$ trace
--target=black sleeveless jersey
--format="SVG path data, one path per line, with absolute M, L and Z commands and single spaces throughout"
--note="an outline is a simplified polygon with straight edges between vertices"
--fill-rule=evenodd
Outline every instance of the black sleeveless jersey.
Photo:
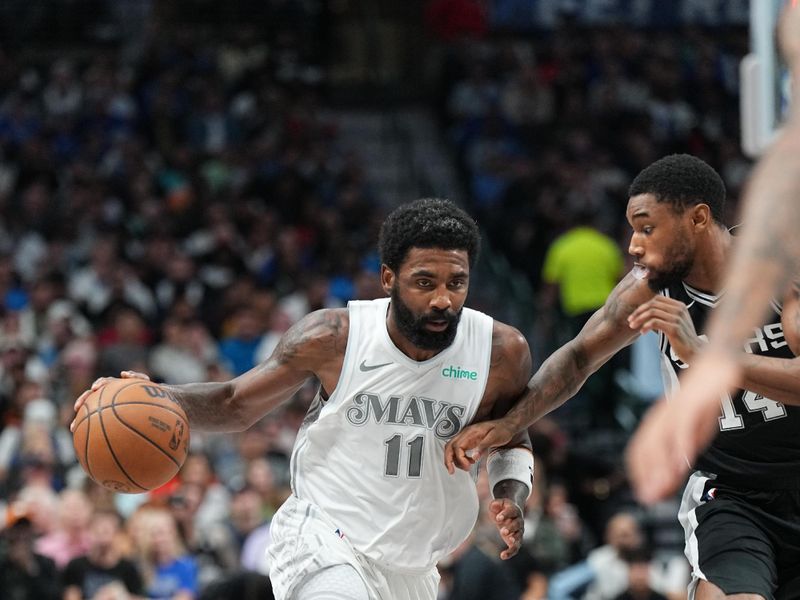
M 728 396 L 721 398 L 720 432 L 706 452 L 698 458 L 693 468 L 716 474 L 719 480 L 750 489 L 800 489 L 800 407 L 790 407 L 747 390 L 737 390 Z M 753 337 L 746 342 L 745 350 L 751 353 L 775 357 L 790 358 L 794 356 L 785 340 L 781 322 L 781 306 L 773 300 L 768 318 L 762 327 L 754 330 Z M 680 283 L 660 291 L 662 295 L 682 301 L 687 307 L 698 334 L 703 335 L 706 318 L 716 303 L 718 297 Z M 660 334 L 660 346 L 662 353 L 662 375 L 668 392 L 678 386 L 678 374 L 688 366 L 675 356 L 666 335 Z

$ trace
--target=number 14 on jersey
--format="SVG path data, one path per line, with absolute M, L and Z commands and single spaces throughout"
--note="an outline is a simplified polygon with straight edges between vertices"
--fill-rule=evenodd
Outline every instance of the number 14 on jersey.
M 769 421 L 785 417 L 787 413 L 783 404 L 765 397 L 748 390 L 745 390 L 742 396 L 742 400 L 745 407 L 750 413 L 760 412 L 765 421 Z M 745 427 L 743 418 L 736 410 L 734 403 L 730 395 L 726 394 L 722 399 L 722 416 L 719 417 L 719 425 L 721 431 L 727 431 L 741 429 Z

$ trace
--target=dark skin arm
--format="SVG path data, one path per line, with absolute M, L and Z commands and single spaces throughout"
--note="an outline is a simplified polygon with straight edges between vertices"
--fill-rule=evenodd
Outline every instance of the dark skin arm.
M 615 287 L 603 307 L 594 314 L 576 337 L 553 353 L 528 382 L 525 392 L 504 417 L 467 427 L 449 441 L 445 449 L 445 464 L 451 472 L 455 468 L 468 469 L 479 458 L 482 451 L 509 443 L 515 433 L 527 429 L 530 425 L 562 404 L 577 392 L 589 376 L 598 369 L 622 348 L 633 342 L 639 333 L 627 326 L 627 317 L 641 304 L 652 298 L 654 294 L 647 286 L 646 281 L 637 279 L 629 274 Z M 475 448 L 477 453 L 468 455 Z
M 662 296 L 655 296 L 654 298 L 637 308 L 629 318 L 629 326 L 643 333 L 653 330 L 664 332 L 669 338 L 673 351 L 685 364 L 692 365 L 695 357 L 707 344 L 696 332 L 687 308 L 683 302 Z M 761 395 L 766 398 L 789 405 L 800 406 L 800 359 L 791 359 L 744 353 L 740 360 L 743 377 L 741 387 Z M 794 339 L 797 335 L 798 320 L 800 313 L 796 299 L 796 292 L 792 289 L 791 297 L 787 298 L 782 315 L 782 325 L 788 339 Z
M 209 431 L 243 431 L 288 399 L 312 376 L 317 376 L 325 390 L 332 391 L 336 386 L 343 361 L 349 328 L 347 309 L 327 309 L 314 312 L 301 319 L 284 334 L 269 359 L 238 377 L 227 382 L 196 383 L 184 385 L 164 386 L 171 391 L 188 416 L 191 429 Z M 102 378 L 76 400 L 75 407 L 76 412 L 91 392 L 108 382 L 109 378 Z M 123 377 L 144 377 L 139 373 L 123 372 Z
M 505 414 L 514 398 L 518 397 L 524 390 L 532 367 L 530 351 L 526 339 L 515 329 L 496 320 L 494 324 L 490 373 L 483 399 L 476 414 L 475 422 Z M 492 491 L 494 499 L 489 506 L 489 510 L 507 547 L 500 555 L 501 559 L 509 559 L 517 553 L 521 545 L 524 527 L 523 510 L 528 494 L 527 487 L 517 480 L 508 479 L 498 482 Z M 522 448 L 531 452 L 531 443 L 527 432 L 520 432 L 502 448 Z

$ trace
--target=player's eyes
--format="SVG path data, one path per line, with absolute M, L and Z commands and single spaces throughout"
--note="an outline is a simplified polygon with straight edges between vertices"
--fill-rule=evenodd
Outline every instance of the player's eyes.
M 642 228 L 642 232 L 646 235 L 650 235 L 652 232 L 653 231 L 653 227 L 651 226 L 646 226 Z
M 464 287 L 466 281 L 462 280 L 454 280 L 450 282 L 450 287 L 456 289 Z
M 432 284 L 430 280 L 424 279 L 422 279 L 417 281 L 417 285 L 420 287 L 426 288 L 431 287 Z

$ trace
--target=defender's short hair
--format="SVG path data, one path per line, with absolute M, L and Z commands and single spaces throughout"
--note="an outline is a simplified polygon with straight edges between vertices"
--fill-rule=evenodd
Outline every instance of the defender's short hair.
M 640 172 L 633 181 L 628 192 L 629 197 L 644 194 L 652 194 L 658 202 L 666 202 L 672 204 L 676 211 L 682 211 L 689 206 L 704 203 L 709 206 L 713 218 L 718 224 L 723 225 L 726 192 L 724 183 L 718 173 L 704 161 L 694 156 L 686 154 L 672 154 L 653 163 Z
M 379 239 L 380 260 L 393 271 L 397 271 L 411 248 L 439 248 L 449 250 L 463 250 L 467 252 L 470 266 L 474 265 L 480 251 L 480 235 L 476 222 L 463 210 L 448 200 L 436 198 L 423 198 L 400 206 L 387 216 L 381 228 Z

